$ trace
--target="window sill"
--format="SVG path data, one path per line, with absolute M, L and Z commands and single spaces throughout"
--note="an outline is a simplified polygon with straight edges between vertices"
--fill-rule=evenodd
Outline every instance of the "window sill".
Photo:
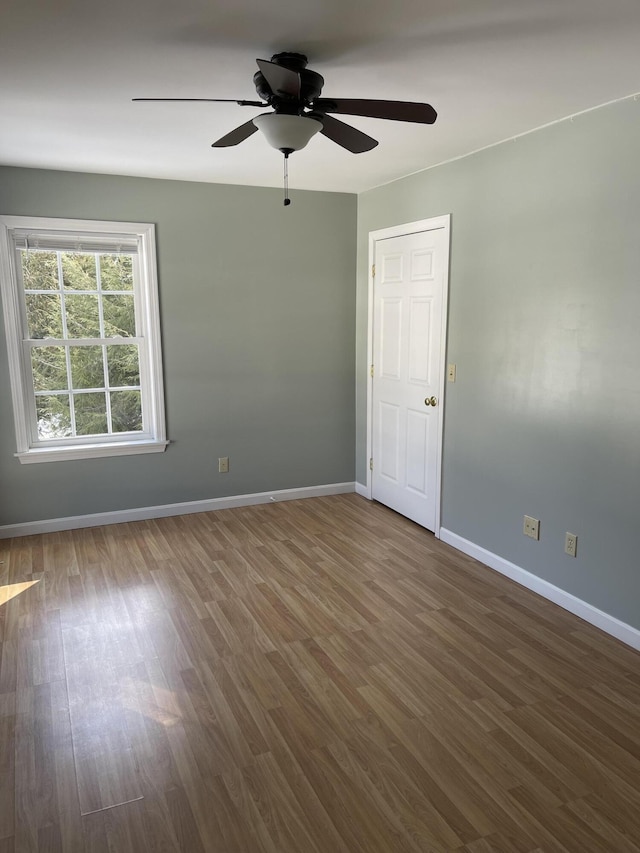
M 160 441 L 141 441 L 126 443 L 109 443 L 37 448 L 15 454 L 21 464 L 26 464 L 57 461 L 68 461 L 78 459 L 94 458 L 165 452 L 169 441 L 164 440 Z

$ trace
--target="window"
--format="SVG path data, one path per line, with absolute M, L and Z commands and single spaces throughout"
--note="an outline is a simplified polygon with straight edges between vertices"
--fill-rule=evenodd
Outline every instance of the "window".
M 155 256 L 154 225 L 145 224 L 0 216 L 0 283 L 4 309 L 17 441 L 17 455 L 22 463 L 160 451 L 166 448 Z

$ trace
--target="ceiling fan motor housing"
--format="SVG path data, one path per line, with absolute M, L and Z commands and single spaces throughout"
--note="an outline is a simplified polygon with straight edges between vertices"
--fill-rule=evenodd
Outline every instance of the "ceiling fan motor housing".
M 272 55 L 271 62 L 300 74 L 300 93 L 296 98 L 290 95 L 273 93 L 261 71 L 257 71 L 252 78 L 258 95 L 278 112 L 292 114 L 300 114 L 304 108 L 310 106 L 311 102 L 320 95 L 325 79 L 319 74 L 307 68 L 307 57 L 302 54 L 287 52 Z

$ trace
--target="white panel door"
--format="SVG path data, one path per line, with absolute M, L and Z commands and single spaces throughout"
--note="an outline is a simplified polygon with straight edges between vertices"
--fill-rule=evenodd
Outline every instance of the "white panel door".
M 436 502 L 439 498 L 436 474 L 439 443 L 439 396 L 442 385 L 442 322 L 446 231 L 442 228 L 376 241 L 374 285 L 372 413 L 372 497 L 427 528 L 434 531 L 436 520 Z

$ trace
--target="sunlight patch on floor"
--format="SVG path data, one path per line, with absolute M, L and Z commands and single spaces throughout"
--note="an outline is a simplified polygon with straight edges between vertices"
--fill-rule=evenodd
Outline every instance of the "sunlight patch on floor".
M 39 579 L 33 581 L 11 584 L 0 586 L 0 606 L 6 603 L 39 582 Z
M 130 711 L 141 714 L 159 724 L 168 728 L 182 721 L 182 713 L 179 706 L 177 695 L 170 690 L 153 685 L 153 700 L 143 695 L 148 693 L 149 683 L 137 682 L 128 677 L 122 686 L 122 693 L 119 698 L 122 707 Z

